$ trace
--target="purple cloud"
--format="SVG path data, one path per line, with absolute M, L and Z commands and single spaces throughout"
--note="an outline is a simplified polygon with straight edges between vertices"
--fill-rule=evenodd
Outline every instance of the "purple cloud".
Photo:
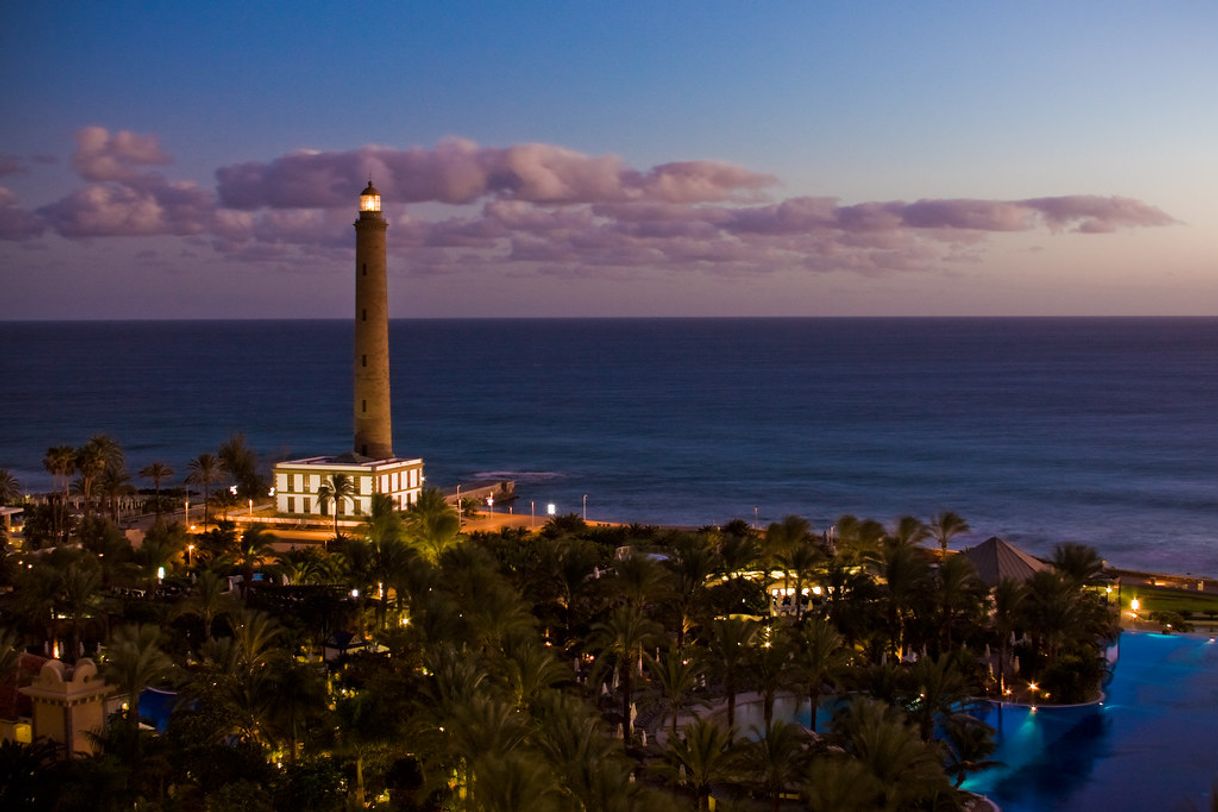
M 773 177 L 715 161 L 693 161 L 665 164 L 643 172 L 628 167 L 616 156 L 592 156 L 554 145 L 535 143 L 499 148 L 483 147 L 464 139 L 445 139 L 431 149 L 370 146 L 343 152 L 300 151 L 264 163 L 252 162 L 219 168 L 216 173 L 220 200 L 226 206 L 237 209 L 346 207 L 350 204 L 351 189 L 370 175 L 387 198 L 402 202 L 437 202 L 464 205 L 488 197 L 553 205 L 629 200 L 649 200 L 690 203 L 751 199 L 761 190 L 777 182 Z
M 45 229 L 45 225 L 37 215 L 20 207 L 15 194 L 5 187 L 0 186 L 0 239 L 5 240 L 19 241 L 29 239 L 41 235 Z
M 92 125 L 80 129 L 76 134 L 77 148 L 71 163 L 81 177 L 89 181 L 132 181 L 141 178 L 140 167 L 170 164 L 170 158 L 161 149 L 156 135 L 140 135 L 123 129 L 112 134 L 104 127 Z
M 131 235 L 182 235 L 232 260 L 249 262 L 340 261 L 349 255 L 353 197 L 369 175 L 383 192 L 392 228 L 391 247 L 413 274 L 515 269 L 576 275 L 585 269 L 712 270 L 718 273 L 760 273 L 781 269 L 820 272 L 887 273 L 975 261 L 987 235 L 1044 229 L 1088 234 L 1175 223 L 1165 212 L 1135 199 L 1079 195 L 1018 200 L 930 199 L 843 204 L 828 196 L 803 196 L 768 202 L 760 197 L 777 183 L 775 177 L 715 161 L 679 161 L 636 170 L 612 154 L 596 156 L 541 142 L 489 148 L 464 139 L 448 138 L 429 148 L 370 145 L 347 151 L 297 151 L 267 161 L 236 164 L 217 169 L 215 193 L 190 182 L 168 180 L 150 168 L 171 162 L 155 136 L 88 126 L 79 132 L 72 164 L 89 184 L 32 215 L 5 202 L 8 233 L 29 235 L 46 225 L 68 238 Z M 455 216 L 427 220 L 403 211 L 403 204 L 440 203 L 465 207 Z

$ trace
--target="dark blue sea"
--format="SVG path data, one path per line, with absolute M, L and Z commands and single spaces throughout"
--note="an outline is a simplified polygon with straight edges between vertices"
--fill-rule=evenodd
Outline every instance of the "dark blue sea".
M 396 452 L 426 457 L 428 480 L 439 486 L 490 476 L 514 477 L 522 490 L 518 510 L 553 500 L 563 512 L 576 510 L 587 493 L 589 518 L 700 525 L 757 515 L 762 522 L 798 512 L 823 529 L 844 512 L 889 520 L 953 509 L 971 522 L 976 542 L 996 533 L 1045 555 L 1061 540 L 1087 541 L 1115 565 L 1218 575 L 1218 319 L 1038 319 L 746 319 L 424 320 L 391 323 Z M 344 321 L 0 323 L 0 462 L 33 491 L 51 487 L 40 460 L 51 444 L 79 444 L 98 431 L 112 435 L 127 448 L 131 470 L 157 459 L 184 473 L 186 461 L 240 430 L 266 458 L 346 451 L 350 445 L 352 324 Z

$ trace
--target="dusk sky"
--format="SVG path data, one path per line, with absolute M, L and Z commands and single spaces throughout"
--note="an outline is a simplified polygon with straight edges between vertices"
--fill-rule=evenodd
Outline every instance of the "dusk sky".
M 1126 2 L 1090 3 L 332 3 L 6 3 L 0 11 L 0 277 L 5 319 L 347 317 L 352 309 L 353 229 L 358 193 L 370 176 L 383 193 L 389 220 L 392 312 L 395 317 L 469 316 L 834 315 L 1216 315 L 1218 299 L 1218 4 Z

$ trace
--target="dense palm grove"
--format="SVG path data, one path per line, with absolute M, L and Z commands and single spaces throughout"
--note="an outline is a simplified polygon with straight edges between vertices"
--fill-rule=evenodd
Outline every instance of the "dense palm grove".
M 994 732 L 967 712 L 979 696 L 1064 703 L 1094 699 L 1106 670 L 1101 644 L 1113 634 L 1113 616 L 1088 584 L 1101 570 L 1095 551 L 1073 544 L 1058 548 L 1056 570 L 987 590 L 965 557 L 946 553 L 949 540 L 969 527 L 951 512 L 925 523 L 907 516 L 891 527 L 846 515 L 821 534 L 797 516 L 758 530 L 741 521 L 693 532 L 645 527 L 589 527 L 576 516 L 557 517 L 537 535 L 515 530 L 464 537 L 455 511 L 431 489 L 405 514 L 378 500 L 358 531 L 319 546 L 275 553 L 273 533 L 256 524 L 239 529 L 223 518 L 231 482 L 241 495 L 266 492 L 251 454 L 238 441 L 191 461 L 186 479 L 209 497 L 209 521 L 198 535 L 160 518 L 136 550 L 118 529 L 114 480 L 124 481 L 122 451 L 102 437 L 82 449 L 52 448 L 45 463 L 60 483 L 60 496 L 31 511 L 25 547 L 4 557 L 0 676 L 10 680 L 20 651 L 94 657 L 118 692 L 133 698 L 150 686 L 178 693 L 163 733 L 141 726 L 137 703 L 128 702 L 99 737 L 97 754 L 60 762 L 48 743 L 5 744 L 0 755 L 0 808 L 209 809 L 595 810 L 706 809 L 713 794 L 719 809 L 907 810 L 968 808 L 971 797 L 957 788 L 970 772 L 990 765 Z M 160 464 L 143 469 L 158 514 L 174 472 Z M 82 511 L 66 510 L 73 475 Z M 793 703 L 801 702 L 806 725 L 792 718 Z

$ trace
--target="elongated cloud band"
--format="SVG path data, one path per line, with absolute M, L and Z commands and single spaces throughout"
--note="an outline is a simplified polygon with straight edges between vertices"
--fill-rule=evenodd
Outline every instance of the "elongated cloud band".
M 806 196 L 766 200 L 779 183 L 775 177 L 716 161 L 690 160 L 637 169 L 610 155 L 594 156 L 546 143 L 485 148 L 465 139 L 447 139 L 430 148 L 371 146 L 345 151 L 299 151 L 265 162 L 249 162 L 218 168 L 214 190 L 189 181 L 169 181 L 157 170 L 171 161 L 156 137 L 92 126 L 79 130 L 71 165 L 86 185 L 33 213 L 20 208 L 10 194 L 0 194 L 0 238 L 32 240 L 48 228 L 66 238 L 171 235 L 206 241 L 223 256 L 248 261 L 337 256 L 350 250 L 349 224 L 358 188 L 371 176 L 383 193 L 394 228 L 392 244 L 413 273 L 514 266 L 570 275 L 597 268 L 704 269 L 751 273 L 785 269 L 868 273 L 927 268 L 974 255 L 987 234 L 1041 229 L 1093 234 L 1176 222 L 1160 209 L 1131 198 L 1077 195 L 1016 200 L 934 199 L 843 204 L 836 198 Z M 404 204 L 442 203 L 455 207 L 452 217 L 416 219 Z

